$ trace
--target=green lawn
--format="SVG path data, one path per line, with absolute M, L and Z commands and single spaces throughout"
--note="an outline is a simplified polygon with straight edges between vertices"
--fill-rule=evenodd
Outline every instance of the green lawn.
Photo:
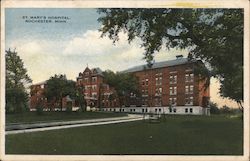
M 7 114 L 6 117 L 6 123 L 20 123 L 37 122 L 50 121 L 69 120 L 89 119 L 99 118 L 116 117 L 122 116 L 126 116 L 126 114 L 122 113 L 113 113 L 95 112 L 73 112 L 69 113 L 65 112 L 44 112 L 43 115 L 37 115 L 37 113 L 35 112 L 24 112 L 26 113 L 14 114 Z
M 208 117 L 204 116 L 167 116 L 167 118 L 159 123 L 151 123 L 142 121 L 105 125 L 65 129 L 59 130 L 9 135 L 6 136 L 6 154 L 60 154 L 64 155 L 71 154 L 153 154 L 187 154 L 208 155 L 212 154 L 229 155 L 243 155 L 243 126 L 241 118 L 231 118 L 223 116 L 212 116 Z

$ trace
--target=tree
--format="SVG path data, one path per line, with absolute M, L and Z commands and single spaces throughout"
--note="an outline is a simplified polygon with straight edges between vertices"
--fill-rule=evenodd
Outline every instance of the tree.
M 80 85 L 79 87 L 77 87 L 75 99 L 77 103 L 78 101 L 81 111 L 83 111 L 81 112 L 86 111 L 86 100 L 84 99 L 84 95 L 82 91 L 83 91 L 83 89 Z
M 221 113 L 226 114 L 232 113 L 232 109 L 231 109 L 227 106 L 225 105 L 220 109 Z
M 212 102 L 210 102 L 209 105 L 210 109 L 210 113 L 213 114 L 220 114 L 220 109 L 219 109 L 217 104 Z
M 45 95 L 47 98 L 49 103 L 54 101 L 57 103 L 59 103 L 59 107 L 61 108 L 62 111 L 62 98 L 67 96 L 68 94 L 71 98 L 75 97 L 76 91 L 75 81 L 67 80 L 66 75 L 63 75 L 59 74 L 61 75 L 56 75 L 50 78 L 47 82 L 47 86 L 45 90 Z
M 220 80 L 221 85 L 220 92 L 221 96 L 229 98 L 236 101 L 242 109 L 243 95 L 243 18 L 244 14 L 242 9 L 170 9 L 166 8 L 152 9 L 139 8 L 141 9 L 130 8 L 116 9 L 117 8 L 110 9 L 107 8 L 103 9 L 97 9 L 101 16 L 98 21 L 102 23 L 100 30 L 102 33 L 102 37 L 107 35 L 114 43 L 119 40 L 119 33 L 124 32 L 128 34 L 128 42 L 132 42 L 135 38 L 139 38 L 142 42 L 141 46 L 145 49 L 144 58 L 147 62 L 149 67 L 153 65 L 154 54 L 164 46 L 168 49 L 176 48 L 177 49 L 184 49 L 188 50 L 188 57 L 191 59 L 200 59 L 209 67 L 209 71 L 205 72 L 207 77 L 215 77 Z
M 121 105 L 124 105 L 126 96 L 127 97 L 130 97 L 131 92 L 132 93 L 135 95 L 139 96 L 140 94 L 138 86 L 139 84 L 138 79 L 133 75 L 129 73 L 115 73 L 109 70 L 103 72 L 104 77 L 104 81 L 112 87 L 114 87 L 116 92 L 118 96 L 119 101 Z M 112 99 L 113 95 L 110 95 L 112 96 L 108 99 Z
M 21 112 L 26 108 L 27 108 L 28 99 L 28 95 L 26 91 L 26 86 L 33 81 L 30 78 L 27 73 L 27 69 L 24 66 L 24 64 L 22 60 L 18 55 L 16 51 L 12 51 L 9 49 L 10 50 L 6 50 L 6 56 L 5 54 L 6 64 L 6 112 Z

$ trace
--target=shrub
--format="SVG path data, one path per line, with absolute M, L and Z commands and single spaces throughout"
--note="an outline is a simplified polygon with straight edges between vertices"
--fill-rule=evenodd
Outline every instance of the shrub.
M 40 101 L 36 106 L 36 111 L 37 115 L 43 115 L 43 111 L 44 113 L 43 108 L 44 110 L 42 103 Z
M 69 113 L 73 112 L 72 111 L 72 107 L 71 106 L 67 106 L 66 108 L 66 112 Z
M 42 106 L 38 106 L 37 105 L 36 110 L 37 115 L 43 115 L 43 107 Z

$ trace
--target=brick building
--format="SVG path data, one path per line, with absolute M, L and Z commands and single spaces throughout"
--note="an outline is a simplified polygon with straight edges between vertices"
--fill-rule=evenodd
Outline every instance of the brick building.
M 91 107 L 89 108 L 96 107 L 118 107 L 119 103 L 114 88 L 110 87 L 108 84 L 104 83 L 104 77 L 100 68 L 96 68 L 90 69 L 87 66 L 86 69 L 82 72 L 80 72 L 77 78 L 77 84 L 78 88 L 82 86 L 82 91 L 84 95 L 84 99 L 86 100 L 87 107 Z M 112 94 L 112 99 L 111 97 Z
M 205 87 L 205 80 L 201 80 L 199 75 L 194 73 L 194 68 L 198 65 L 203 65 L 202 61 L 193 60 L 191 61 L 186 58 L 180 56 L 174 60 L 155 63 L 150 69 L 145 65 L 138 66 L 122 71 L 126 73 L 131 73 L 138 77 L 140 85 L 141 94 L 140 101 L 132 101 L 128 102 L 128 108 L 115 109 L 115 111 L 134 112 L 140 112 L 161 113 L 184 114 L 209 114 L 209 110 L 208 105 L 210 95 L 209 92 L 209 87 Z M 104 109 L 107 111 L 114 111 L 113 109 Z
M 60 106 L 60 102 L 56 102 L 55 100 L 48 102 L 47 98 L 46 98 L 44 93 L 47 86 L 47 81 L 44 81 L 39 83 L 31 85 L 30 88 L 30 99 L 29 103 L 30 105 L 30 109 L 31 111 L 35 111 L 38 106 L 43 107 L 45 111 L 57 111 L 61 110 Z M 62 109 L 64 112 L 69 104 L 74 107 L 75 105 L 75 101 L 73 100 L 68 96 L 62 98 Z
M 121 105 L 120 103 L 115 89 L 104 82 L 104 76 L 102 70 L 99 68 L 95 68 L 89 69 L 87 66 L 84 71 L 79 73 L 78 77 L 76 79 L 76 84 L 78 89 L 81 89 L 88 108 L 96 108 L 96 110 L 122 112 L 145 113 L 160 113 L 183 114 L 209 114 L 209 108 L 207 108 L 210 96 L 209 91 L 209 87 L 205 88 L 205 80 L 200 80 L 200 76 L 194 73 L 194 68 L 198 65 L 203 65 L 201 61 L 193 60 L 191 61 L 186 58 L 178 57 L 177 59 L 168 61 L 154 63 L 150 69 L 145 65 L 136 66 L 121 72 L 127 73 L 131 73 L 138 78 L 139 82 L 140 96 L 132 95 L 126 99 L 125 103 Z M 38 101 L 42 100 L 43 103 L 47 104 L 47 100 L 43 94 L 46 87 L 46 81 L 32 86 L 31 91 L 31 97 L 30 101 L 31 107 L 35 107 Z M 64 98 L 63 107 L 68 98 Z M 73 105 L 77 106 L 77 102 Z

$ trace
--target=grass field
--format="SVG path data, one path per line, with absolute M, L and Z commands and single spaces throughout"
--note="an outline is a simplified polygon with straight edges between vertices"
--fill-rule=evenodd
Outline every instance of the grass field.
M 77 155 L 80 154 L 177 154 L 210 155 L 214 154 L 225 155 L 243 155 L 243 124 L 241 118 L 231 118 L 223 116 L 212 116 L 208 117 L 204 116 L 168 116 L 157 123 L 150 123 L 146 121 L 140 121 L 116 124 L 74 128 L 51 131 L 37 132 L 22 134 L 6 135 L 6 154 L 60 154 L 64 155 L 73 154 Z
M 37 115 L 37 113 L 35 112 L 24 112 L 26 113 L 14 114 L 7 114 L 6 117 L 6 123 L 20 123 L 39 122 L 50 121 L 69 120 L 90 119 L 98 118 L 117 117 L 122 116 L 126 116 L 126 114 L 122 113 L 112 113 L 94 112 L 73 112 L 69 113 L 65 112 L 44 112 L 43 115 Z

